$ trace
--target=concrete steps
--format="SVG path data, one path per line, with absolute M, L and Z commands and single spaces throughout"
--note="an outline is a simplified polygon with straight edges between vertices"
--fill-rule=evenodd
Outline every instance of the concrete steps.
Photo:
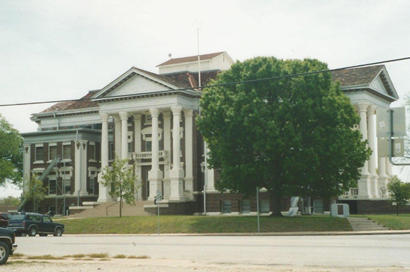
M 115 216 L 119 216 L 119 202 L 108 202 L 106 203 L 100 203 L 102 204 L 93 203 L 93 205 L 87 205 L 86 204 L 87 208 L 80 212 L 69 216 L 72 218 L 77 218 L 96 217 Z M 133 205 L 129 205 L 123 202 L 122 216 L 138 216 L 151 215 L 144 211 L 144 205 L 154 204 L 152 201 L 138 201 Z
M 385 230 L 389 230 L 389 229 L 381 225 L 380 225 L 373 221 L 367 218 L 363 217 L 349 217 L 347 218 L 352 227 L 353 231 L 374 231 Z

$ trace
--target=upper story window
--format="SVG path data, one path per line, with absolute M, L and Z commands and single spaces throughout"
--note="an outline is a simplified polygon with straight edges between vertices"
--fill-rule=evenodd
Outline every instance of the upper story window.
M 95 143 L 90 143 L 89 146 L 89 160 L 96 160 L 96 150 Z
M 71 143 L 67 144 L 63 144 L 63 159 L 70 160 L 71 160 Z
M 53 160 L 57 158 L 57 145 L 49 145 L 49 158 L 47 159 L 52 160 Z
M 36 146 L 35 149 L 35 161 L 43 161 L 44 159 L 44 148 L 41 144 L 41 146 Z

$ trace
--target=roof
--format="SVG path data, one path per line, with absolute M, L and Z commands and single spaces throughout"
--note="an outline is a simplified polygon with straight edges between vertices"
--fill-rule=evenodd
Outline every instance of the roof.
M 59 102 L 46 109 L 42 111 L 42 113 L 60 111 L 78 109 L 84 108 L 97 107 L 98 105 L 97 103 L 91 100 L 91 97 L 99 90 L 92 90 L 94 91 L 90 91 L 84 96 L 78 100 L 72 101 Z
M 335 71 L 332 71 L 333 80 L 339 81 L 342 86 L 352 86 L 357 85 L 370 84 L 378 74 L 384 67 L 384 65 L 375 65 L 377 66 L 372 66 L 357 68 L 347 69 Z
M 198 55 L 194 55 L 194 56 L 183 57 L 179 58 L 172 58 L 156 66 L 158 67 L 162 66 L 175 64 L 189 62 L 193 62 L 198 60 Z M 222 51 L 222 52 L 211 53 L 207 54 L 200 55 L 200 60 L 205 60 L 213 58 L 221 54 L 226 53 Z

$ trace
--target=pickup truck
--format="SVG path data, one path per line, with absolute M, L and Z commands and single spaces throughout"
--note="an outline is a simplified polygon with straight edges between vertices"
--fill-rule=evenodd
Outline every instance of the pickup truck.
M 0 228 L 0 264 L 5 264 L 7 261 L 9 256 L 12 255 L 17 246 L 15 243 L 15 233 L 5 228 Z
M 55 236 L 62 236 L 64 230 L 64 226 L 65 225 L 53 222 L 50 216 L 37 213 L 17 213 L 15 214 L 9 214 L 8 217 L 9 220 L 8 229 L 13 231 L 17 234 L 35 236 L 38 234 L 41 236 L 47 236 L 48 234 L 52 234 Z

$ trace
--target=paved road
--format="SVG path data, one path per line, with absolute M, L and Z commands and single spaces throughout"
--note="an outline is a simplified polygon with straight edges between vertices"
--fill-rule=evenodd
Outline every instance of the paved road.
M 265 236 L 261 237 L 205 236 L 168 236 L 114 235 L 66 235 L 62 237 L 17 237 L 18 248 L 17 252 L 29 255 L 39 255 L 50 254 L 58 256 L 79 253 L 107 253 L 111 255 L 121 254 L 141 256 L 145 255 L 155 259 L 183 260 L 207 264 L 244 264 L 253 265 L 309 267 L 316 266 L 321 267 L 352 268 L 381 267 L 396 267 L 410 268 L 410 235 L 329 236 Z

